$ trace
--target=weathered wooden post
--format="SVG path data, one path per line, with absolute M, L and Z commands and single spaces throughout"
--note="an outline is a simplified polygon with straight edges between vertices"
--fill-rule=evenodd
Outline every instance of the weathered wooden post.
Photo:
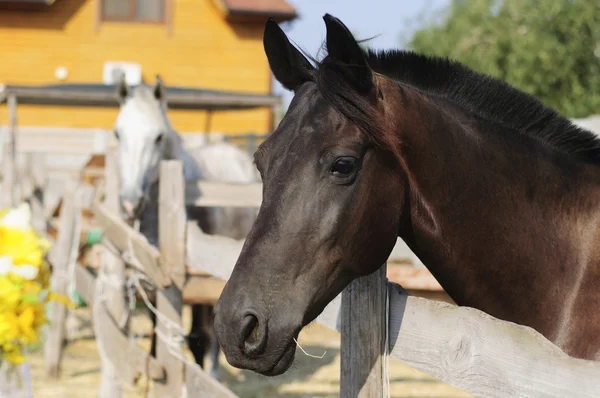
M 16 136 L 17 132 L 17 99 L 15 94 L 9 94 L 7 98 L 7 102 L 9 114 L 9 122 L 8 137 L 3 137 L 4 141 L 3 165 L 2 202 L 2 207 L 11 207 L 17 204 L 18 193 L 16 171 L 16 152 L 17 140 Z
M 383 265 L 379 270 L 372 274 L 354 281 L 342 292 L 341 327 L 341 363 L 340 396 L 346 398 L 379 398 L 384 397 L 385 383 L 384 355 L 386 348 L 386 306 L 387 290 L 386 265 Z
M 118 367 L 112 362 L 110 354 L 110 345 L 116 343 L 109 340 L 110 332 L 104 330 L 111 327 L 106 324 L 107 319 L 116 322 L 123 331 L 127 333 L 129 326 L 128 308 L 124 290 L 125 284 L 125 266 L 122 260 L 104 248 L 101 254 L 101 268 L 97 279 L 95 292 L 96 296 L 93 301 L 92 314 L 94 322 L 94 331 L 97 341 L 97 345 L 101 360 L 101 383 L 98 398 L 118 398 L 123 396 L 122 382 L 117 371 Z M 109 149 L 106 154 L 105 175 L 105 205 L 111 211 L 118 214 L 119 210 L 119 177 L 115 149 Z
M 172 284 L 164 289 L 162 294 L 157 294 L 157 308 L 161 316 L 157 317 L 157 343 L 156 352 L 157 358 L 166 370 L 166 383 L 156 383 L 156 395 L 160 397 L 181 397 L 184 386 L 184 374 L 185 364 L 181 360 L 183 354 L 181 334 L 183 298 L 182 293 L 185 280 L 186 230 L 185 187 L 182 165 L 180 161 L 163 161 L 160 166 L 159 207 L 159 249 L 169 269 L 165 270 L 167 275 L 171 276 Z
M 62 203 L 57 240 L 49 256 L 53 267 L 51 281 L 53 290 L 58 294 L 67 295 L 70 278 L 75 276 L 68 273 L 72 262 L 77 260 L 74 250 L 78 249 L 80 233 L 79 229 L 81 213 L 81 202 L 78 188 L 73 181 L 68 181 Z M 66 333 L 67 308 L 63 304 L 53 301 L 50 305 L 50 326 L 44 348 L 44 357 L 46 374 L 53 378 L 58 378 L 60 374 L 60 365 Z
M 47 222 L 44 211 L 44 189 L 46 182 L 46 175 L 44 158 L 37 154 L 28 153 L 26 163 L 33 190 L 29 199 L 32 215 L 32 225 L 37 231 L 46 234 Z

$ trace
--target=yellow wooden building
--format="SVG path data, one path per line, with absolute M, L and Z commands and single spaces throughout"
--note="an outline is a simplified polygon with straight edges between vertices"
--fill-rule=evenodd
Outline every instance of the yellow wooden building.
M 262 45 L 262 35 L 266 18 L 272 15 L 281 22 L 296 18 L 296 10 L 283 0 L 0 0 L 0 84 L 7 86 L 55 87 L 99 87 L 106 90 L 115 76 L 110 73 L 127 65 L 127 78 L 152 84 L 158 74 L 168 87 L 188 88 L 263 95 L 271 93 L 271 75 Z M 225 133 L 264 133 L 272 128 L 272 112 L 269 108 L 223 111 L 213 113 L 184 106 L 170 110 L 171 119 L 177 131 L 203 131 L 207 129 Z M 93 106 L 81 107 L 57 103 L 40 105 L 32 101 L 19 104 L 18 122 L 20 126 L 56 126 L 111 129 L 117 116 L 117 106 Z M 4 112 L 0 108 L 0 124 L 6 124 Z

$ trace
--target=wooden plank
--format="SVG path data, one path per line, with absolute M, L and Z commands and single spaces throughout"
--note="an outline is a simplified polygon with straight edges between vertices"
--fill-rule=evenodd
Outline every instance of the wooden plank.
M 144 236 L 130 227 L 127 223 L 110 211 L 102 204 L 95 202 L 92 207 L 97 223 L 103 230 L 104 235 L 122 252 L 132 252 L 133 256 L 138 261 L 131 261 L 130 265 L 145 273 L 159 286 L 168 286 L 171 282 L 170 278 L 163 271 L 168 267 L 163 264 L 163 260 L 158 249 L 150 244 Z
M 199 207 L 210 207 L 214 206 L 227 207 L 260 207 L 262 200 L 262 183 L 228 183 L 212 181 L 198 181 L 186 183 L 186 204 Z
M 187 391 L 187 397 L 192 398 L 237 398 L 237 396 L 226 387 L 208 375 L 197 365 L 194 365 L 187 363 L 185 370 L 186 375 L 185 378 L 185 384 Z
M 70 154 L 79 155 L 85 154 L 89 155 L 106 152 L 108 147 L 108 137 L 111 131 L 100 129 L 56 127 L 52 126 L 19 126 L 19 152 L 25 153 L 46 154 L 59 154 L 66 155 Z M 0 126 L 0 132 L 9 132 L 9 128 Z
M 123 395 L 122 383 L 131 384 L 136 380 L 125 377 L 127 375 L 132 377 L 137 375 L 123 373 L 121 353 L 123 347 L 115 347 L 115 342 L 109 334 L 108 323 L 119 329 L 121 333 L 128 334 L 130 326 L 130 317 L 129 308 L 124 289 L 126 281 L 125 274 L 125 263 L 102 246 L 101 251 L 101 262 L 97 284 L 98 288 L 96 292 L 101 300 L 96 301 L 100 304 L 93 307 L 93 319 L 98 351 L 101 359 L 101 380 L 99 398 L 119 397 Z M 106 208 L 117 215 L 119 210 L 119 177 L 116 151 L 113 149 L 107 153 L 105 173 L 106 188 L 105 203 Z
M 163 270 L 165 274 L 170 275 L 171 280 L 182 291 L 186 275 L 185 268 L 185 254 L 186 212 L 184 200 L 184 194 L 185 186 L 182 163 L 179 161 L 163 161 L 160 166 L 159 203 L 159 242 L 160 252 L 164 260 L 163 265 L 169 264 L 169 268 Z
M 57 294 L 68 295 L 69 273 L 70 263 L 77 260 L 73 257 L 74 247 L 78 248 L 79 238 L 79 232 L 77 228 L 81 215 L 76 193 L 65 196 L 63 203 L 63 209 L 60 219 L 60 226 L 57 241 L 49 255 L 53 268 L 51 281 L 53 289 Z M 67 308 L 59 302 L 51 302 L 49 312 L 50 326 L 46 342 L 44 347 L 45 351 L 44 356 L 46 375 L 52 378 L 58 378 L 60 374 L 60 366 L 66 334 L 66 326 Z M 69 193 L 73 189 L 67 189 Z
M 390 347 L 392 356 L 451 385 L 478 396 L 495 397 L 517 396 L 526 397 L 600 397 L 600 362 L 585 361 L 569 357 L 544 337 L 531 328 L 499 320 L 479 310 L 409 296 L 397 285 L 390 286 Z
M 388 263 L 387 272 L 387 277 L 389 280 L 399 284 L 407 290 L 418 290 L 443 291 L 443 289 L 437 280 L 433 276 L 427 268 Z
M 16 162 L 17 140 L 17 100 L 15 95 L 9 94 L 7 100 L 9 115 L 9 127 L 7 137 L 3 137 L 4 141 L 3 168 L 3 180 L 2 184 L 3 196 L 3 207 L 12 207 L 16 205 L 18 200 L 17 183 L 18 179 L 16 174 L 17 168 Z
M 181 333 L 183 297 L 182 290 L 185 277 L 185 239 L 186 217 L 184 198 L 184 182 L 183 167 L 180 161 L 162 161 L 160 167 L 159 208 L 159 246 L 162 257 L 169 260 L 170 269 L 165 270 L 171 277 L 173 283 L 164 289 L 157 298 L 157 307 L 159 314 L 156 329 L 157 337 L 156 354 L 159 361 L 166 367 L 166 383 L 156 383 L 155 388 L 156 397 L 181 397 L 185 382 L 184 375 L 184 364 L 181 360 L 183 353 L 181 342 L 175 339 L 173 333 Z
M 119 367 L 118 371 L 121 379 L 129 384 L 133 384 L 139 379 L 140 375 L 147 373 L 148 377 L 154 380 L 161 380 L 165 378 L 165 372 L 163 367 L 156 359 L 152 357 L 133 340 L 129 339 L 110 316 L 107 316 L 109 312 L 105 309 L 99 313 L 103 334 L 108 340 L 113 342 L 108 346 L 110 357 L 115 359 L 115 364 Z M 96 288 L 97 283 L 96 278 L 89 270 L 82 266 L 76 266 L 75 279 L 77 290 L 85 300 L 89 307 L 93 309 L 102 304 L 97 301 Z
M 248 109 L 273 106 L 281 102 L 281 97 L 273 95 L 252 95 L 232 93 L 218 93 L 191 91 L 187 92 L 173 91 L 167 87 L 166 95 L 169 99 L 169 109 L 201 109 L 208 110 L 217 109 L 221 110 L 234 109 Z M 118 103 L 112 90 L 99 91 L 82 88 L 78 90 L 63 90 L 59 88 L 54 89 L 21 86 L 6 88 L 8 96 L 14 95 L 18 97 L 20 102 L 26 104 L 44 104 L 90 106 L 106 106 L 117 107 Z
M 410 296 L 396 284 L 390 284 L 390 348 L 391 356 L 456 387 L 479 396 L 549 396 L 553 397 L 576 396 L 591 397 L 600 395 L 600 363 L 571 358 L 533 329 L 496 319 L 478 310 Z M 226 280 L 229 276 L 240 252 L 242 242 L 222 237 L 205 235 L 191 224 L 188 228 L 187 262 L 198 268 Z M 316 321 L 337 331 L 341 331 L 341 294 L 325 308 Z
M 596 397 L 600 396 L 600 362 L 580 360 L 570 357 L 533 329 L 497 319 L 479 310 L 411 296 L 397 284 L 390 283 L 389 290 L 390 301 L 389 340 L 390 356 L 458 388 L 477 396 L 494 397 L 518 396 L 523 397 Z M 340 331 L 341 294 L 330 303 L 316 321 L 330 328 Z
M 217 278 L 206 275 L 190 275 L 186 280 L 183 290 L 183 299 L 185 304 L 208 304 L 215 305 L 225 285 L 225 281 Z
M 384 397 L 384 365 L 383 356 L 385 352 L 386 318 L 386 296 L 387 292 L 386 268 L 384 264 L 379 270 L 370 275 L 355 280 L 342 292 L 341 333 L 340 396 L 345 397 L 370 398 Z
M 186 256 L 187 262 L 192 268 L 197 269 L 224 280 L 228 280 L 239 255 L 244 242 L 226 237 L 206 234 L 201 230 L 195 222 L 188 222 L 186 241 Z

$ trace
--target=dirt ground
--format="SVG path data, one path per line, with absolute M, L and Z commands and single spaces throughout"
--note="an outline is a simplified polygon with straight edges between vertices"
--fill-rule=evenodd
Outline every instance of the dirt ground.
M 232 368 L 221 354 L 220 380 L 242 398 L 272 398 L 276 397 L 291 398 L 333 398 L 339 396 L 339 378 L 340 368 L 339 335 L 332 331 L 317 324 L 306 327 L 299 337 L 299 342 L 307 352 L 319 356 L 325 353 L 322 359 L 311 358 L 305 355 L 298 349 L 294 365 L 285 375 L 271 378 Z M 90 322 L 90 312 L 87 307 L 75 310 L 76 320 L 70 328 L 72 340 L 66 348 L 64 357 L 61 377 L 57 380 L 51 380 L 45 377 L 43 363 L 43 349 L 38 349 L 30 354 L 31 373 L 34 385 L 34 396 L 46 398 L 96 398 L 100 377 L 100 362 Z M 392 359 L 390 359 L 390 371 L 391 397 L 465 397 L 469 395 Z M 125 396 L 129 398 L 144 398 L 147 385 L 146 380 L 141 380 L 137 386 L 125 387 Z M 133 331 L 138 334 L 147 333 L 150 329 L 149 318 L 141 314 L 135 317 Z M 141 346 L 148 347 L 149 339 L 141 337 L 139 341 Z M 184 325 L 189 322 L 189 311 L 184 311 Z

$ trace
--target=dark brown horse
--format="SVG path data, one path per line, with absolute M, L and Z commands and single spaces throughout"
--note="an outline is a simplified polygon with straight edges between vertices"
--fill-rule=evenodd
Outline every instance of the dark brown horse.
M 295 94 L 287 114 L 271 137 L 263 143 L 254 156 L 264 183 L 262 207 L 216 308 L 215 329 L 229 363 L 270 376 L 284 373 L 293 361 L 298 333 L 353 279 L 373 272 L 384 263 L 400 235 L 458 304 L 478 308 L 498 318 L 533 327 L 572 356 L 600 360 L 600 140 L 526 94 L 454 62 L 401 51 L 382 53 L 364 52 L 342 22 L 326 14 L 328 55 L 314 67 L 290 42 L 274 20 L 267 23 L 264 38 L 266 54 L 275 77 Z

